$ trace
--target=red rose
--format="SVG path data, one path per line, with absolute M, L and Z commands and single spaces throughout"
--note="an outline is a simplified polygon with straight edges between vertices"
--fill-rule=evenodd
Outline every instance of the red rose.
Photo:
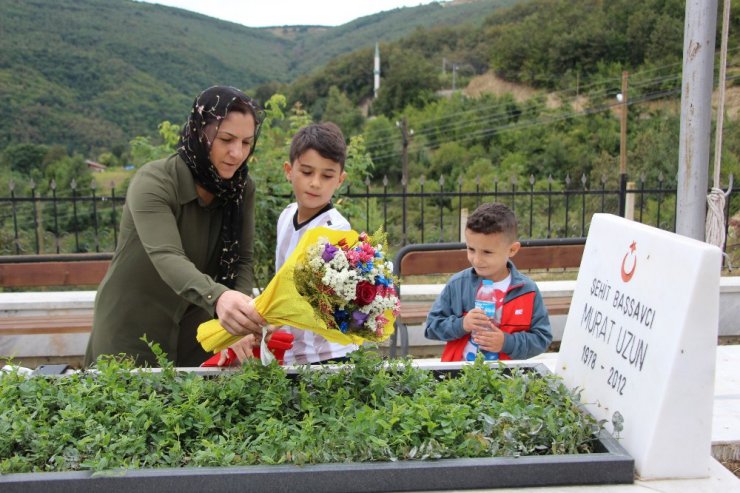
M 371 303 L 374 299 L 376 294 L 376 290 L 375 286 L 371 283 L 366 281 L 362 281 L 357 284 L 356 291 L 356 301 L 359 306 L 363 306 Z

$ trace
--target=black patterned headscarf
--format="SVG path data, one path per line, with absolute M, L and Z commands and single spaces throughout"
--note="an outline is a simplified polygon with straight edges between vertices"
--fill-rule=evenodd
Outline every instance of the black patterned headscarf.
M 221 233 L 223 244 L 216 281 L 233 288 L 236 282 L 239 253 L 239 242 L 241 237 L 243 217 L 242 203 L 244 189 L 247 183 L 248 175 L 247 161 L 255 149 L 263 117 L 262 109 L 250 98 L 236 88 L 225 86 L 214 86 L 205 90 L 195 99 L 190 116 L 182 131 L 177 147 L 177 153 L 184 160 L 194 177 L 195 181 L 224 202 L 224 209 Z M 205 129 L 209 123 L 216 122 L 216 132 L 209 131 L 211 136 L 215 135 L 221 123 L 230 111 L 238 111 L 252 115 L 255 120 L 255 130 L 254 141 L 249 154 L 232 178 L 225 180 L 221 178 L 209 158 L 211 143 Z

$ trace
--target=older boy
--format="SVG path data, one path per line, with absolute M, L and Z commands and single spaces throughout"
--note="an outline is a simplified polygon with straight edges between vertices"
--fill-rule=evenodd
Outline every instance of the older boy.
M 344 169 L 346 156 L 346 144 L 340 128 L 331 122 L 303 126 L 294 136 L 291 143 L 289 158 L 283 165 L 286 179 L 291 182 L 296 201 L 285 208 L 278 219 L 275 267 L 277 272 L 291 254 L 306 231 L 315 227 L 323 226 L 339 230 L 351 230 L 349 222 L 333 207 L 331 199 L 346 177 Z M 356 344 L 344 345 L 331 342 L 316 333 L 287 326 L 277 328 L 290 333 L 294 336 L 292 349 L 285 351 L 284 364 L 302 364 L 344 360 L 348 353 L 357 349 Z M 252 345 L 258 343 L 255 338 L 244 338 L 231 347 L 240 361 L 252 356 Z M 227 360 L 223 352 L 220 365 Z
M 452 276 L 433 305 L 426 322 L 425 336 L 430 339 L 448 341 L 442 356 L 442 361 L 459 361 L 474 358 L 476 352 L 480 350 L 499 353 L 500 359 L 526 359 L 544 352 L 553 338 L 548 315 L 540 293 L 535 283 L 516 269 L 510 258 L 516 255 L 521 245 L 517 239 L 517 224 L 515 214 L 503 204 L 489 203 L 480 206 L 467 219 L 465 234 L 468 259 L 472 267 Z M 496 327 L 480 308 L 474 308 L 477 291 L 484 279 L 492 280 L 500 296 L 498 303 L 502 305 L 502 311 L 500 327 Z

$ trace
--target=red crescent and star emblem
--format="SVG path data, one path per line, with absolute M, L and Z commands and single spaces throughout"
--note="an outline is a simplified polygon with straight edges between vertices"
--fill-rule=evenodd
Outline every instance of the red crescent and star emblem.
M 636 243 L 634 240 L 629 247 L 630 251 L 626 253 L 622 261 L 621 268 L 621 279 L 625 282 L 629 282 L 633 276 L 635 271 L 637 262 L 637 258 L 635 254 L 636 248 Z M 630 256 L 632 257 L 632 262 L 631 269 L 627 272 L 626 267 L 627 261 Z

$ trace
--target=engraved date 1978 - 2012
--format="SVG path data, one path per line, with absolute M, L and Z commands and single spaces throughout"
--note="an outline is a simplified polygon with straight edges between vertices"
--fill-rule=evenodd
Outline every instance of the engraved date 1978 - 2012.
M 619 395 L 623 395 L 627 380 L 626 376 L 612 366 L 609 369 L 609 375 L 607 379 L 607 385 L 616 391 Z M 581 357 L 582 364 L 594 371 L 597 367 L 598 354 L 594 350 L 587 345 L 584 345 Z M 600 369 L 604 369 L 603 365 Z

